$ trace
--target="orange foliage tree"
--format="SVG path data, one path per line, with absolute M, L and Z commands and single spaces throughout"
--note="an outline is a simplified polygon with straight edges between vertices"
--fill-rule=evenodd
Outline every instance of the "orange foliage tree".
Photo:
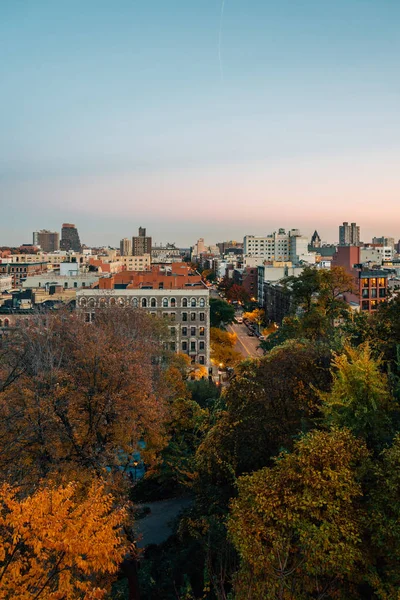
M 125 507 L 114 508 L 112 495 L 106 494 L 103 485 L 94 482 L 83 497 L 77 485 L 70 483 L 62 486 L 41 488 L 25 499 L 19 499 L 19 490 L 5 484 L 0 488 L 0 598 L 6 600 L 17 599 L 22 600 L 101 599 L 110 589 L 110 585 L 127 550 L 127 546 L 121 534 L 121 528 L 126 517 Z

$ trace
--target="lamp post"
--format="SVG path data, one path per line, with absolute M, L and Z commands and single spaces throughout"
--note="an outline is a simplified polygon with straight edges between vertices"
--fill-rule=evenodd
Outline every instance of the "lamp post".
M 137 478 L 137 468 L 139 463 L 136 459 L 134 462 L 133 460 L 134 472 L 134 481 L 136 484 Z
M 218 373 L 219 377 L 219 385 L 222 385 L 222 373 L 223 363 L 219 363 L 219 369 Z

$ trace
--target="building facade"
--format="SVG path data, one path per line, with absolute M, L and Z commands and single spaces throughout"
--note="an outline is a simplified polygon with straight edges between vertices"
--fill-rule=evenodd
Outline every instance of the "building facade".
M 132 256 L 142 256 L 146 254 L 151 255 L 152 243 L 152 238 L 146 235 L 146 229 L 139 226 L 138 236 L 132 236 Z
M 171 351 L 187 354 L 191 359 L 192 363 L 209 366 L 210 362 L 210 329 L 209 306 L 209 292 L 207 288 L 188 288 L 181 289 L 108 289 L 77 290 L 77 308 L 84 313 L 86 322 L 92 322 L 95 318 L 96 310 L 115 307 L 145 310 L 152 315 L 165 319 L 168 325 L 169 333 L 169 339 L 167 343 Z
M 339 246 L 358 246 L 360 242 L 360 227 L 353 223 L 349 224 L 348 222 L 343 222 L 343 225 L 339 225 Z
M 55 252 L 59 250 L 60 242 L 60 237 L 58 232 L 52 232 L 48 230 L 42 230 L 33 232 L 33 246 L 39 246 L 43 252 Z
M 61 236 L 60 249 L 66 251 L 72 250 L 76 252 L 81 252 L 81 245 L 79 236 L 78 231 L 74 224 L 65 223 L 62 225 Z
M 121 257 L 126 256 L 131 256 L 132 254 L 132 240 L 128 238 L 123 238 L 120 242 L 120 255 Z
M 122 256 L 117 259 L 122 265 L 123 269 L 129 271 L 145 271 L 149 269 L 151 264 L 151 257 L 148 253 L 144 255 L 140 255 L 136 256 L 132 255 Z

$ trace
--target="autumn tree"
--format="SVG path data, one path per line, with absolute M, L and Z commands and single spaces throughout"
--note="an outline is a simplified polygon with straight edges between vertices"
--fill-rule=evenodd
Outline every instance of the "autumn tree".
M 245 318 L 252 323 L 256 323 L 259 330 L 265 319 L 265 312 L 263 309 L 257 308 L 250 312 L 246 312 L 243 314 L 243 318 Z
M 242 360 L 242 355 L 234 349 L 236 343 L 237 337 L 235 333 L 231 333 L 212 327 L 210 331 L 211 359 L 217 364 L 221 364 L 224 366 L 233 366 Z
M 121 530 L 127 515 L 125 507 L 115 507 L 114 499 L 107 493 L 101 483 L 95 481 L 85 493 L 74 483 L 58 486 L 39 487 L 31 496 L 21 498 L 19 489 L 3 484 L 0 490 L 0 597 L 5 600 L 19 599 L 24 600 L 54 600 L 63 598 L 93 600 L 103 598 L 110 590 L 110 586 L 128 549 Z
M 299 600 L 352 597 L 353 579 L 357 580 L 359 565 L 363 561 L 362 525 L 357 504 L 363 492 L 360 481 L 363 465 L 369 454 L 365 445 L 348 431 L 335 429 L 329 432 L 321 431 L 311 432 L 296 442 L 293 453 L 280 455 L 272 468 L 266 468 L 241 478 L 238 483 L 239 496 L 231 504 L 231 514 L 228 526 L 231 537 L 242 559 L 241 567 L 236 580 L 236 598 L 283 600 Z
M 67 313 L 40 316 L 25 330 L 23 339 L 24 369 L 22 374 L 0 394 L 0 468 L 9 481 L 29 481 L 34 485 L 40 478 L 64 474 L 72 480 L 89 469 L 101 476 L 106 472 L 118 474 L 128 466 L 141 441 L 146 443 L 141 452 L 148 462 L 153 461 L 165 443 L 165 423 L 168 413 L 168 400 L 175 390 L 164 376 L 166 358 L 162 350 L 162 333 L 157 322 L 142 312 L 115 308 L 98 312 L 95 323 L 85 324 L 78 315 Z

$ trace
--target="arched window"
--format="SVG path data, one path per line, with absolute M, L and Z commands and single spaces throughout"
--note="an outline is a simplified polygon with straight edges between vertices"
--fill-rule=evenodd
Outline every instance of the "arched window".
M 95 300 L 94 298 L 90 298 L 88 303 L 89 305 L 89 307 L 94 307 L 95 305 Z
M 172 308 L 176 307 L 176 300 L 175 298 L 171 298 L 170 303 L 171 307 L 174 307 Z
M 138 300 L 137 298 L 133 298 L 132 300 L 132 304 L 133 308 L 138 308 Z
M 196 307 L 196 300 L 195 298 L 191 298 L 191 307 Z
M 182 301 L 182 307 L 186 307 L 188 306 L 188 302 L 187 298 L 183 298 Z
M 106 299 L 104 298 L 100 298 L 100 303 L 99 301 L 100 307 L 105 308 L 106 304 Z
M 83 307 L 85 307 L 87 303 L 87 301 L 85 297 L 81 297 L 79 301 L 79 305 Z
M 150 305 L 152 308 L 156 307 L 157 303 L 156 305 L 156 300 L 155 298 L 151 298 Z
M 116 300 L 113 296 L 110 300 L 110 303 L 113 307 L 116 303 Z
M 121 297 L 119 298 L 118 299 L 118 305 L 122 307 L 125 305 L 125 302 L 123 298 Z
M 146 298 L 142 298 L 141 301 L 141 306 L 145 308 L 147 307 L 147 300 Z
M 162 306 L 164 307 L 168 307 L 168 298 L 163 298 L 162 301 Z
M 200 307 L 204 307 L 205 305 L 205 300 L 204 298 L 200 298 Z

